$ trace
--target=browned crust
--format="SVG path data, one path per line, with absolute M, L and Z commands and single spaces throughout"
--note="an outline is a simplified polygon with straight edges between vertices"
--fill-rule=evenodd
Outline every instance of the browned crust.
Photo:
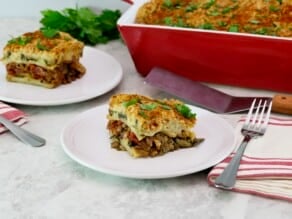
M 230 0 L 194 0 L 176 1 L 172 0 L 168 1 L 162 0 L 151 0 L 143 5 L 137 12 L 136 21 L 137 23 L 161 25 L 166 25 L 187 27 L 205 29 L 210 29 L 226 31 L 231 31 L 233 26 L 233 32 L 235 25 L 237 28 L 237 32 L 269 35 L 287 37 L 292 37 L 292 0 L 242 0 L 238 1 Z

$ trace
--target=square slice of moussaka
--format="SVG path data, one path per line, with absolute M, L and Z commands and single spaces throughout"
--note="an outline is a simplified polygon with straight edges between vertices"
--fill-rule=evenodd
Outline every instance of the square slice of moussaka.
M 53 88 L 63 84 L 69 83 L 83 76 L 86 71 L 85 67 L 79 62 L 83 52 L 84 44 L 65 32 L 57 32 L 52 36 L 48 36 L 40 30 L 36 30 L 38 31 L 25 33 L 18 37 L 9 40 L 5 47 L 4 46 L 2 61 L 6 66 L 6 78 L 8 81 L 31 84 L 49 88 Z
M 173 99 L 157 100 L 145 96 L 134 94 L 119 94 L 111 97 L 109 104 L 109 112 L 107 117 L 108 121 L 107 128 L 109 130 L 111 143 L 111 147 L 120 150 L 124 150 L 134 157 L 154 157 L 182 148 L 192 147 L 203 140 L 196 137 L 193 128 L 196 121 L 196 114 L 192 112 L 190 108 L 180 101 Z

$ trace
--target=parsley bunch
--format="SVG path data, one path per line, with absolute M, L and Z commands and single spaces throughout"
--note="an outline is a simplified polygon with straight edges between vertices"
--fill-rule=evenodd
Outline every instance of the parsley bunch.
M 68 33 L 75 38 L 89 45 L 95 45 L 99 43 L 106 43 L 111 40 L 119 38 L 119 32 L 116 25 L 117 21 L 121 15 L 121 12 L 118 10 L 104 10 L 99 14 L 97 14 L 89 8 L 85 7 L 73 9 L 71 8 L 67 8 L 61 11 L 57 11 L 48 9 L 43 11 L 41 11 L 42 17 L 40 21 L 42 25 L 41 30 L 45 32 L 63 31 Z

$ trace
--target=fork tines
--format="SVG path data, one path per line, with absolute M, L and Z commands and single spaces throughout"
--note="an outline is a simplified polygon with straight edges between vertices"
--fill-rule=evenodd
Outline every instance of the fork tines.
M 272 101 L 267 101 L 266 99 L 262 105 L 263 100 L 261 98 L 257 103 L 257 99 L 254 99 L 251 106 L 244 124 L 244 128 L 247 129 L 251 129 L 254 131 L 264 132 L 268 124 L 272 106 Z

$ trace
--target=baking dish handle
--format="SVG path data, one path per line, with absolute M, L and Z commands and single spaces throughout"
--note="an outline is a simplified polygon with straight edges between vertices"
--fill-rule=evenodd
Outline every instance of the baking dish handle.
M 134 4 L 134 1 L 136 0 L 121 0 L 123 1 L 130 4 Z

